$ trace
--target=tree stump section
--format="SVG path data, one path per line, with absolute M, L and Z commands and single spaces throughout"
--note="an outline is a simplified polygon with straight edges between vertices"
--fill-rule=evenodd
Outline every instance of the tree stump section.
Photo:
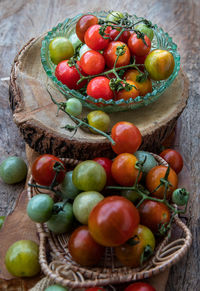
M 40 153 L 50 153 L 60 157 L 66 157 L 80 160 L 91 159 L 98 156 L 113 157 L 113 152 L 109 142 L 105 137 L 91 133 L 80 128 L 72 138 L 73 133 L 63 128 L 67 123 L 73 125 L 73 121 L 65 114 L 61 111 L 57 117 L 57 106 L 51 100 L 46 88 L 48 87 L 56 100 L 60 102 L 65 100 L 64 96 L 62 95 L 47 76 L 42 66 L 40 59 L 40 52 L 43 36 L 38 38 L 30 40 L 23 48 L 16 57 L 11 71 L 10 94 L 10 104 L 13 111 L 14 120 L 21 132 L 25 140 L 31 148 Z M 129 121 L 135 124 L 141 131 L 143 138 L 143 142 L 141 148 L 147 150 L 155 152 L 159 150 L 162 143 L 171 133 L 179 116 L 185 107 L 188 99 L 188 80 L 182 68 L 177 77 L 172 84 L 157 101 L 147 106 L 130 111 L 113 113 L 110 114 L 111 122 L 111 128 L 117 121 Z M 85 107 L 81 116 L 83 117 L 90 111 Z

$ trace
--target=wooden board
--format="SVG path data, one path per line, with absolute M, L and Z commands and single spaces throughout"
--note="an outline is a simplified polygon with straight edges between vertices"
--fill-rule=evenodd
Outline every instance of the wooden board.
M 56 117 L 57 107 L 51 100 L 46 88 L 50 84 L 52 95 L 60 102 L 65 100 L 62 94 L 55 88 L 53 83 L 48 78 L 42 66 L 40 58 L 40 53 L 41 43 L 43 36 L 28 42 L 19 53 L 15 60 L 11 73 L 10 94 L 10 102 L 13 113 L 14 120 L 19 127 L 26 142 L 39 153 L 49 153 L 63 157 L 67 157 L 84 160 L 99 156 L 113 157 L 113 153 L 109 142 L 105 137 L 87 132 L 80 128 L 72 138 L 72 133 L 63 128 L 67 124 L 73 124 L 73 121 L 65 114 L 61 112 Z M 143 143 L 141 148 L 153 151 L 160 149 L 161 143 L 172 131 L 176 123 L 176 121 L 186 105 L 188 96 L 188 80 L 182 69 L 178 76 L 172 84 L 157 101 L 150 105 L 131 111 L 112 113 L 110 114 L 111 122 L 111 128 L 117 121 L 129 121 L 134 123 L 141 131 L 143 138 Z M 88 109 L 84 108 L 82 117 L 87 117 Z

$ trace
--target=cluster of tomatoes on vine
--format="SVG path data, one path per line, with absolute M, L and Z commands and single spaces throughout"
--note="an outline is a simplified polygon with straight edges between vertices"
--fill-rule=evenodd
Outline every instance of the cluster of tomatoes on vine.
M 51 40 L 49 47 L 50 56 L 52 60 L 57 66 L 55 70 L 55 77 L 70 89 L 80 90 L 81 93 L 85 93 L 90 96 L 96 99 L 102 98 L 107 101 L 111 99 L 118 100 L 123 99 L 125 100 L 134 99 L 138 96 L 143 96 L 152 91 L 152 80 L 163 80 L 168 78 L 174 70 L 174 59 L 172 54 L 165 50 L 154 50 L 150 52 L 151 48 L 151 41 L 154 35 L 151 23 L 146 20 L 140 20 L 136 23 L 126 14 L 124 15 L 120 12 L 112 12 L 107 15 L 106 19 L 99 19 L 94 15 L 88 14 L 81 17 L 76 24 L 76 35 L 80 42 L 77 47 L 77 43 L 73 46 L 67 38 L 63 37 L 57 37 Z

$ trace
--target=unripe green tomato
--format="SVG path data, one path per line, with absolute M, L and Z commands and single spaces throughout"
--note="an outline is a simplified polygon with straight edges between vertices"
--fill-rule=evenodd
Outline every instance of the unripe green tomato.
M 78 195 L 75 199 L 73 205 L 73 211 L 74 215 L 79 222 L 83 224 L 88 224 L 88 218 L 92 210 L 100 201 L 104 199 L 104 196 L 98 192 L 94 191 L 86 191 L 88 192 L 83 192 Z
M 27 209 L 27 213 L 28 215 L 33 221 L 41 223 L 45 222 L 49 220 L 52 214 L 53 207 L 54 203 L 52 198 L 49 195 L 45 194 L 39 194 L 35 196 L 31 198 L 32 199 L 28 202 Z
M 80 39 L 78 37 L 76 33 L 75 32 L 71 34 L 68 39 L 69 39 L 72 44 L 74 48 L 74 50 L 82 43 Z
M 13 156 L 14 157 L 9 157 L 0 164 L 0 176 L 3 181 L 8 184 L 14 184 L 22 181 L 26 178 L 27 172 L 27 166 L 23 159 L 19 157 Z
M 175 190 L 174 190 L 172 195 L 172 199 L 173 203 L 174 203 L 179 206 L 182 206 L 187 204 L 189 197 L 189 192 L 185 191 L 187 190 L 183 188 L 179 188 Z
M 63 181 L 61 185 L 62 198 L 64 199 L 68 198 L 69 199 L 75 199 L 75 198 L 80 192 L 80 190 L 76 187 L 75 186 L 73 183 L 72 179 L 73 171 L 68 171 L 70 172 L 67 172 Z
M 6 216 L 0 216 L 0 229 L 1 229 L 4 223 L 5 217 Z
M 129 200 L 134 203 L 135 202 L 139 199 L 141 199 L 141 195 L 138 194 L 137 191 L 131 190 L 122 190 L 121 193 L 121 195 Z
M 44 289 L 46 290 L 43 291 L 68 291 L 68 289 L 56 284 L 54 285 L 52 285 Z
M 40 272 L 39 255 L 39 249 L 38 245 L 34 242 L 30 240 L 19 240 L 10 246 L 6 253 L 5 260 L 5 264 L 7 269 L 13 276 L 20 277 L 31 277 L 36 275 Z
M 53 63 L 57 65 L 59 63 L 63 60 L 67 60 L 68 59 L 74 55 L 74 49 L 72 44 L 69 40 L 68 38 L 59 36 L 61 37 L 57 37 L 52 40 L 49 45 L 49 51 L 50 57 Z
M 157 49 L 152 51 L 147 55 L 147 56 L 145 60 L 145 67 L 151 79 L 158 81 L 167 79 L 173 72 L 175 64 L 173 55 L 169 52 L 170 51 Z
M 104 187 L 106 183 L 106 173 L 103 167 L 95 161 L 88 160 L 83 162 L 82 162 L 76 166 L 73 172 L 72 179 L 73 182 L 76 187 L 81 190 L 86 191 L 97 191 L 97 192 L 101 191 Z
M 149 152 L 143 151 L 137 151 L 134 153 L 135 157 L 139 160 L 137 161 L 143 162 L 146 157 L 146 160 L 144 164 L 142 170 L 143 168 L 143 176 L 147 176 L 145 175 L 154 167 L 158 165 L 158 164 L 154 157 Z
M 106 20 L 108 21 L 115 22 L 119 22 L 121 18 L 122 19 L 124 17 L 123 13 L 122 13 L 118 11 L 113 11 L 107 15 Z
M 72 115 L 76 117 L 77 116 L 81 114 L 82 112 L 82 103 L 76 98 L 71 98 L 67 100 L 66 104 L 65 111 Z
M 49 230 L 56 234 L 60 234 L 62 233 L 69 232 L 71 229 L 74 218 L 72 206 L 70 203 L 66 203 L 65 206 L 64 203 L 62 202 L 58 202 L 54 204 L 54 207 L 61 207 L 59 206 L 63 207 L 63 209 L 57 213 L 52 215 L 50 219 L 47 222 L 47 226 Z M 64 205 L 64 208 L 63 206 Z
M 90 48 L 85 44 L 80 48 L 79 55 L 79 60 L 83 54 L 88 51 L 92 49 Z
M 100 110 L 95 110 L 97 111 L 91 111 L 87 116 L 88 124 L 104 132 L 108 131 L 110 124 L 110 119 L 109 115 L 104 112 Z M 92 131 L 90 132 L 96 133 L 93 129 L 89 129 Z
M 136 27 L 135 25 L 135 29 L 141 32 L 146 35 L 147 35 L 147 36 L 152 42 L 153 36 L 154 38 L 154 33 L 153 29 L 149 28 L 148 26 L 143 23 L 138 24 Z

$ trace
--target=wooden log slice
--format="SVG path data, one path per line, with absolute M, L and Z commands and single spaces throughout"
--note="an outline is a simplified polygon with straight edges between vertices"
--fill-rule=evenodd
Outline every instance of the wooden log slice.
M 51 88 L 50 90 L 54 97 L 59 101 L 65 100 L 63 95 L 59 92 L 51 81 L 47 76 L 42 66 L 40 59 L 41 42 L 44 36 L 30 40 L 22 49 L 16 57 L 11 71 L 10 94 L 10 104 L 13 111 L 13 117 L 15 122 L 18 126 L 25 140 L 31 148 L 40 153 L 50 153 L 62 157 L 68 157 L 81 160 L 88 159 L 98 156 L 114 157 L 109 141 L 102 136 L 93 134 L 85 131 L 79 128 L 76 134 L 72 137 L 72 133 L 63 128 L 67 124 L 73 124 L 72 120 L 65 114 L 61 111 L 56 117 L 57 105 L 53 104 L 46 89 L 47 85 Z M 143 138 L 142 148 L 156 153 L 164 139 L 170 135 L 176 123 L 176 121 L 186 105 L 188 96 L 188 80 L 182 69 L 179 74 L 173 83 L 157 101 L 148 106 L 131 111 L 112 113 L 110 115 L 112 123 L 111 126 L 118 121 L 129 121 L 134 123 L 141 131 Z M 88 109 L 84 108 L 83 113 L 83 118 L 88 113 Z

